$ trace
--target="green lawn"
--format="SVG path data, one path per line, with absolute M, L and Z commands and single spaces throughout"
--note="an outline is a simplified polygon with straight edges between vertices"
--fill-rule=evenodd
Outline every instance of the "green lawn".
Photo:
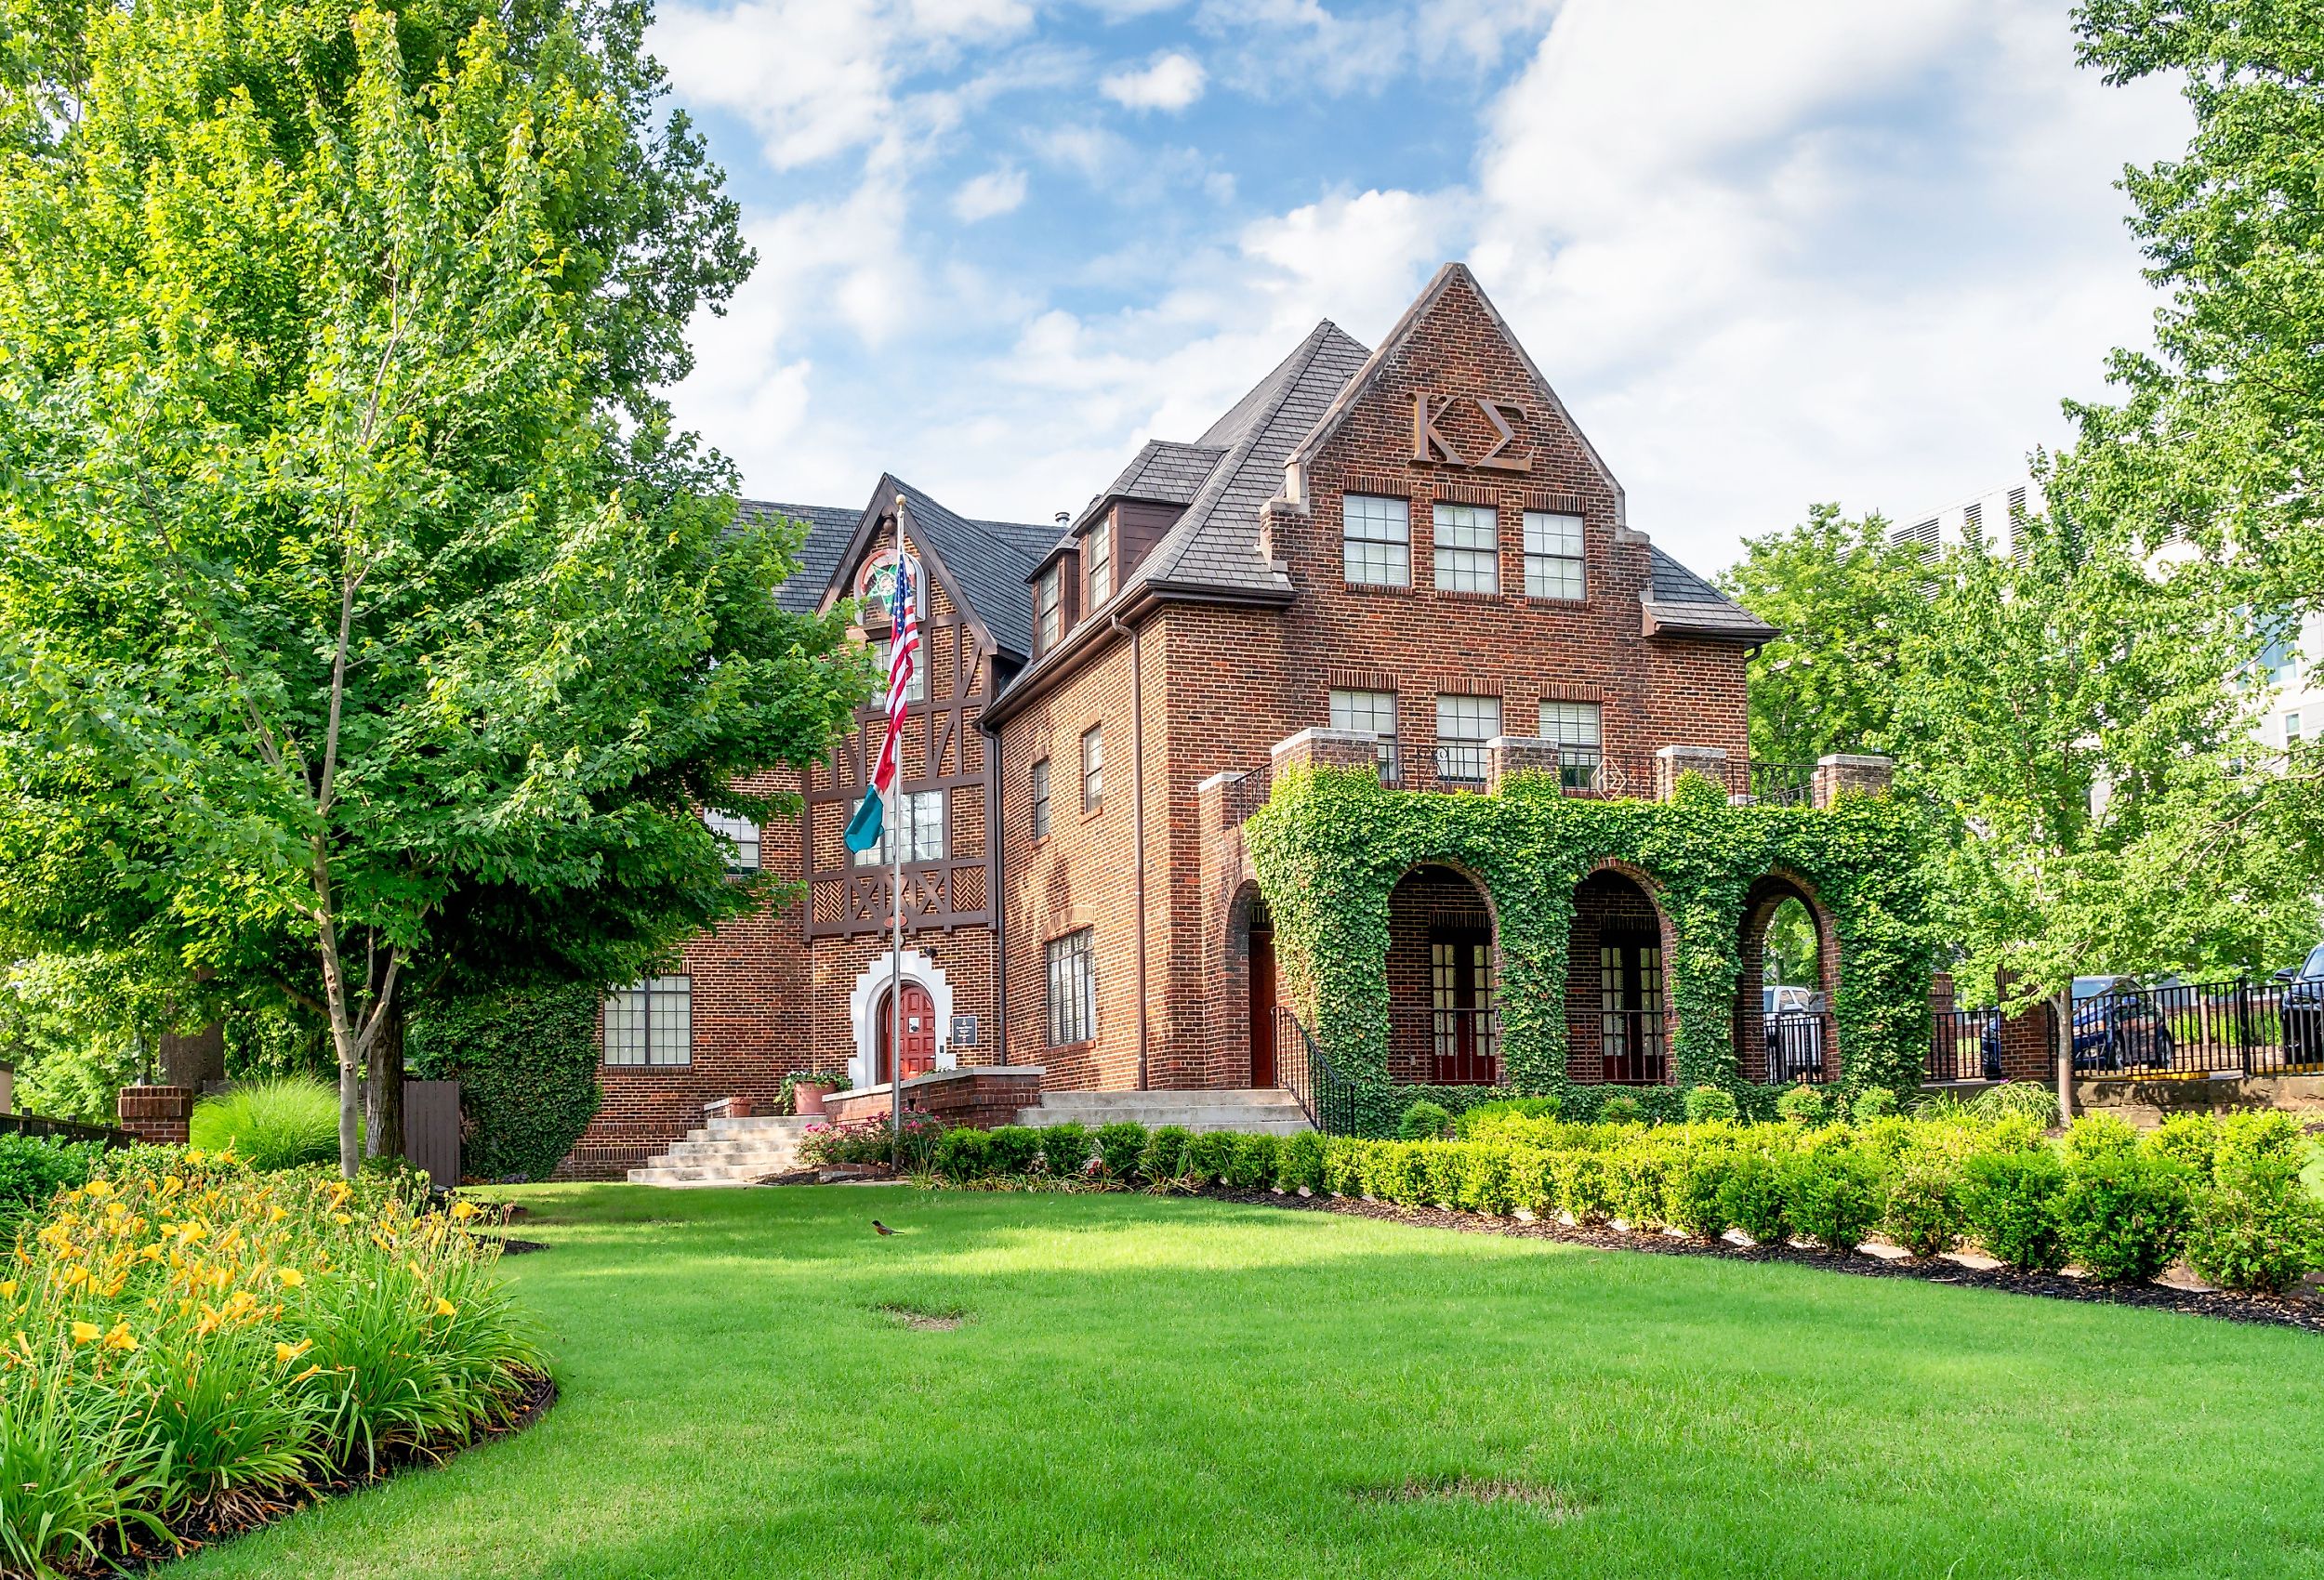
M 1205 1202 L 838 1188 L 697 1192 L 577 1186 L 521 1191 L 540 1215 L 521 1231 L 555 1248 L 506 1265 L 552 1334 L 563 1402 L 531 1431 L 198 1557 L 172 1576 L 815 1576 L 819 1577 L 1592 1575 L 2308 1575 L 2324 1568 L 2324 1340 L 2295 1332 L 1772 1266 L 1611 1253 Z M 1380 1491 L 1469 1477 L 1539 1486 L 1548 1506 L 1382 1497 Z M 965 1311 L 957 1331 L 913 1331 L 880 1308 Z M 875 1238 L 875 1213 L 903 1231 Z

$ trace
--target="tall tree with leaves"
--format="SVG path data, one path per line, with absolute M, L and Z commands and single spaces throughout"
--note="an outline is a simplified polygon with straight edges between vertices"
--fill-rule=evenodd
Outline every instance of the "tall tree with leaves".
M 273 972 L 326 1022 L 340 1074 L 343 1167 L 358 1165 L 357 1084 L 414 971 L 436 969 L 487 920 L 582 914 L 611 886 L 619 942 L 589 958 L 634 957 L 768 896 L 725 881 L 721 844 L 694 815 L 703 807 L 764 818 L 782 809 L 735 788 L 742 776 L 820 754 L 865 683 L 838 619 L 787 616 L 772 602 L 797 540 L 733 525 L 730 472 L 672 435 L 652 387 L 683 374 L 688 317 L 724 299 L 746 266 L 732 206 L 682 117 L 657 120 L 661 75 L 641 48 L 644 7 L 426 0 L 391 14 L 341 0 L 90 0 L 17 13 L 0 87 L 0 928 L 91 947 L 99 929 L 225 975 Z M 311 967 L 284 972 L 286 941 Z

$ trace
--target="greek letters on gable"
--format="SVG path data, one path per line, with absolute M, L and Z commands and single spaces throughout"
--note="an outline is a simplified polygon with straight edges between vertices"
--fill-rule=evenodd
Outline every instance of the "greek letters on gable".
M 1522 406 L 1507 402 L 1489 402 L 1482 397 L 1470 398 L 1495 435 L 1491 447 L 1474 460 L 1466 457 L 1440 426 L 1453 410 L 1457 398 L 1448 396 L 1438 400 L 1424 392 L 1413 393 L 1413 458 L 1415 462 L 1514 472 L 1531 471 L 1534 452 L 1512 453 L 1526 414 Z

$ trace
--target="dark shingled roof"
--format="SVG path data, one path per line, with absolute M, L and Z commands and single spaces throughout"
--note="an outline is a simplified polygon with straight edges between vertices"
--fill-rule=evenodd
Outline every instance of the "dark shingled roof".
M 1122 497 L 1187 506 L 1195 499 L 1226 452 L 1224 446 L 1149 441 L 1099 498 Z
M 858 507 L 820 507 L 741 500 L 736 517 L 760 525 L 779 517 L 802 521 L 809 529 L 799 553 L 799 568 L 777 589 L 777 605 L 794 613 L 812 613 L 842 553 L 863 518 Z
M 1650 548 L 1651 582 L 1643 599 L 1655 629 L 1757 642 L 1769 640 L 1778 634 L 1776 629 L 1730 599 L 1717 588 L 1658 548 Z
M 891 491 L 904 494 L 914 529 L 939 560 L 1000 651 L 1020 662 L 1031 652 L 1032 611 L 1023 578 L 1055 542 L 1056 526 L 965 519 L 921 491 L 889 474 L 882 480 L 882 497 Z

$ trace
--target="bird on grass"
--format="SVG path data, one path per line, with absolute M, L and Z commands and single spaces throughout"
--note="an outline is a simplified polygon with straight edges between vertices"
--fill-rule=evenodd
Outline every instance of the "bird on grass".
M 897 1232 L 875 1218 L 872 1221 L 872 1226 L 878 1234 L 881 1236 L 891 1236 Z

